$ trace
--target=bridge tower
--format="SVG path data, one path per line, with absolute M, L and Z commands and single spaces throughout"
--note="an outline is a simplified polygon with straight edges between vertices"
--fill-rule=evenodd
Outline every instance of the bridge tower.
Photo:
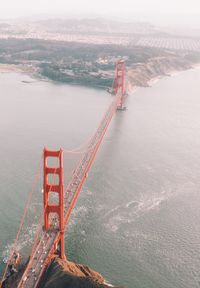
M 59 247 L 59 255 L 61 259 L 65 259 L 65 254 L 64 231 L 64 195 L 63 172 L 63 152 L 61 148 L 59 151 L 55 151 L 47 150 L 45 147 L 43 152 L 44 166 L 43 190 L 44 210 L 44 230 L 49 231 L 52 229 L 58 228 L 60 233 L 58 245 Z M 52 167 L 48 166 L 48 158 L 54 158 L 55 162 L 57 163 L 56 167 Z M 58 199 L 57 203 L 50 203 L 50 193 L 57 194 L 55 198 Z M 54 218 L 51 220 L 49 216 L 53 213 L 57 213 L 58 218 Z M 57 223 L 57 219 L 58 221 L 60 223 Z
M 120 59 L 122 60 L 118 60 L 116 66 L 116 79 L 115 92 L 116 96 L 120 96 L 117 110 L 124 110 L 126 109 L 124 105 L 125 87 L 125 76 L 124 78 L 125 72 L 125 64 L 124 60 Z

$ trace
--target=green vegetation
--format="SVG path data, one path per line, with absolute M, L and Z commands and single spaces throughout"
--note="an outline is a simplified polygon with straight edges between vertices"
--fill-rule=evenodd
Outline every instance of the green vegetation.
M 115 64 L 117 59 L 123 57 L 126 59 L 126 67 L 133 67 L 137 63 L 146 63 L 151 59 L 157 57 L 165 57 L 177 53 L 154 48 L 136 47 L 137 46 L 131 47 L 119 45 L 101 45 L 54 41 L 49 41 L 29 39 L 23 40 L 14 39 L 11 38 L 6 40 L 0 40 L 0 63 L 23 65 L 30 68 L 33 73 L 57 81 L 91 86 L 110 87 L 114 78 Z M 195 61 L 199 58 L 199 55 L 193 55 L 187 54 L 182 57 L 187 57 L 188 60 Z

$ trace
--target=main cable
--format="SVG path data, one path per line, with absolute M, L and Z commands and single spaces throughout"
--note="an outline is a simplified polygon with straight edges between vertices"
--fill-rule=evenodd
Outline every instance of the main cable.
M 29 195 L 24 211 L 23 215 L 21 219 L 20 223 L 15 239 L 11 249 L 10 255 L 7 262 L 3 275 L 1 280 L 0 287 L 2 287 L 3 282 L 4 282 L 7 271 L 12 258 L 16 248 L 18 239 L 24 223 L 29 207 L 33 194 L 35 190 L 35 188 L 39 179 L 41 166 L 42 162 L 42 158 L 41 156 L 40 160 L 36 175 L 35 176 L 32 184 L 32 188 L 30 191 Z

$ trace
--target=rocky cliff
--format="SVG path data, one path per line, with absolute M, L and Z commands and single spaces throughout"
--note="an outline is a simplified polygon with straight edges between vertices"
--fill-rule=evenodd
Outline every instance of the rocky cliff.
M 74 263 L 66 260 L 65 261 L 58 258 L 54 258 L 47 269 L 40 284 L 39 288 L 108 288 L 109 286 L 105 284 L 104 278 L 98 273 L 87 266 L 79 264 Z
M 200 57 L 199 56 L 195 58 L 189 57 L 191 55 L 177 55 L 177 53 L 169 53 L 169 55 L 161 57 L 154 57 L 150 59 L 145 63 L 139 63 L 131 65 L 127 68 L 127 79 L 128 91 L 131 91 L 135 87 L 147 87 L 152 80 L 166 76 L 170 76 L 172 72 L 186 70 L 191 68 L 200 61 Z

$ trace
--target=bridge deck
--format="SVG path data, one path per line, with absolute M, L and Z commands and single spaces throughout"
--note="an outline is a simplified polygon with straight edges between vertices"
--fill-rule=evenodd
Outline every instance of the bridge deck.
M 72 176 L 71 180 L 70 180 L 66 190 L 65 201 L 65 225 L 68 220 L 73 208 L 75 204 L 79 193 L 86 178 L 87 178 L 87 174 L 94 159 L 97 151 L 100 145 L 104 135 L 115 112 L 119 101 L 119 97 L 117 96 L 110 105 L 97 130 L 90 142 L 87 149 Z M 53 228 L 47 232 L 43 232 L 40 240 L 33 254 L 21 279 L 17 287 L 20 288 L 35 288 L 37 287 L 42 276 L 52 255 L 55 251 L 54 246 L 58 241 L 60 233 L 58 227 L 58 221 L 55 217 L 53 220 Z

